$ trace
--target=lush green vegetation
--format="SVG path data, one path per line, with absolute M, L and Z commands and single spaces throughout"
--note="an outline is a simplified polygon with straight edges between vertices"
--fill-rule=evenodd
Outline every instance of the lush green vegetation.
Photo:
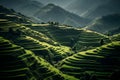
M 119 51 L 120 47 L 120 34 L 117 34 L 112 36 L 108 35 L 104 35 L 93 31 L 87 30 L 84 28 L 75 28 L 71 26 L 66 25 L 62 25 L 57 22 L 50 22 L 46 23 L 42 22 L 41 24 L 35 23 L 34 23 L 27 17 L 19 13 L 17 13 L 13 10 L 5 8 L 1 6 L 0 7 L 0 39 L 0 65 L 1 63 L 0 72 L 0 80 L 13 80 L 11 79 L 20 80 L 97 80 L 95 79 L 102 80 L 118 80 L 116 79 L 115 78 L 116 74 L 118 75 L 120 70 L 120 55 Z M 117 73 L 113 73 L 113 72 L 117 70 L 118 71 Z
M 51 65 L 45 60 L 40 57 L 37 56 L 32 52 L 28 50 L 24 50 L 24 48 L 17 46 L 11 43 L 7 40 L 6 40 L 1 37 L 0 38 L 0 61 L 2 66 L 0 68 L 0 75 L 1 75 L 0 79 L 11 80 L 9 79 L 14 79 L 31 80 L 57 80 L 55 79 L 60 80 L 79 80 L 75 78 L 64 74 L 57 69 L 55 68 Z
M 109 80 L 110 76 L 115 70 L 119 70 L 120 69 L 119 65 L 120 61 L 119 48 L 120 50 L 120 42 L 118 41 L 119 42 L 114 42 L 104 45 L 100 47 L 98 47 L 94 49 L 81 52 L 78 53 L 63 60 L 59 63 L 60 70 L 67 74 L 72 75 L 73 75 L 78 78 L 82 78 L 82 74 L 85 72 L 87 72 L 92 75 L 96 75 L 97 78 L 101 80 Z
M 100 46 L 100 40 L 103 39 L 104 39 L 105 43 L 109 42 L 109 41 L 108 37 L 99 33 L 94 32 L 89 30 L 87 30 L 76 28 L 71 27 L 63 25 L 49 25 L 45 24 L 47 25 L 43 24 L 39 25 L 34 25 L 34 23 L 31 27 L 31 24 L 29 27 L 34 30 L 36 30 L 44 34 L 45 34 L 49 37 L 55 41 L 59 42 L 60 44 L 71 47 L 73 50 L 74 51 L 80 51 L 89 49 L 95 47 Z

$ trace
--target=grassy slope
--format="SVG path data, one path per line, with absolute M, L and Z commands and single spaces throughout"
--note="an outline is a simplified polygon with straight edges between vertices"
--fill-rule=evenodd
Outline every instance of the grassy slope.
M 38 25 L 28 26 L 32 29 L 35 30 L 47 35 L 49 37 L 55 41 L 59 42 L 60 44 L 68 46 L 72 48 L 77 48 L 78 51 L 87 46 L 88 47 L 95 47 L 100 46 L 99 42 L 101 38 L 103 38 L 107 41 L 104 42 L 106 42 L 109 40 L 105 38 L 109 38 L 107 36 L 94 32 L 87 30 L 80 29 L 71 27 L 63 26 L 55 25 L 51 25 L 45 24 L 47 25 L 43 24 L 44 25 L 40 24 L 42 25 Z
M 110 38 L 114 41 L 120 41 L 120 34 L 115 34 L 117 35 L 114 35 Z
M 12 42 L 23 47 L 26 49 L 32 50 L 32 51 L 41 56 L 41 55 L 45 57 L 47 55 L 51 55 L 49 54 L 53 55 L 53 58 L 57 56 L 55 55 L 60 55 L 58 56 L 62 58 L 60 59 L 62 59 L 72 54 L 70 47 L 59 45 L 59 43 L 51 39 L 44 34 L 40 32 L 33 30 L 25 26 L 20 25 L 22 24 L 17 24 L 13 22 L 11 22 L 7 19 L 9 18 L 5 19 L 7 18 L 3 19 L 0 19 L 0 24 L 3 24 L 0 27 L 1 28 L 0 35 L 3 36 L 8 39 L 12 41 L 14 41 Z M 46 53 L 42 54 L 41 52 L 43 51 L 48 53 Z M 17 30 L 21 31 L 20 32 L 20 33 L 19 35 Z M 47 60 L 47 56 L 45 59 Z M 12 29 L 12 31 L 9 30 Z M 52 61 L 54 61 L 53 59 Z
M 64 74 L 57 69 L 55 68 L 43 59 L 40 57 L 34 55 L 34 53 L 28 50 L 24 50 L 24 48 L 17 46 L 11 43 L 7 40 L 2 38 L 1 36 L 0 39 L 0 50 L 1 48 L 0 54 L 1 56 L 0 61 L 2 65 L 0 69 L 0 75 L 3 75 L 1 76 L 0 77 L 0 79 L 10 80 L 11 79 L 33 80 L 34 77 L 34 80 L 50 80 L 48 79 L 54 80 L 58 79 L 59 80 L 79 80 L 75 78 Z
M 111 72 L 114 72 L 114 70 L 120 70 L 120 64 L 119 66 L 120 60 L 120 53 L 119 51 L 120 47 L 120 43 L 118 40 L 117 42 L 113 42 L 94 49 L 82 52 L 80 52 L 72 56 L 67 58 L 60 62 L 62 63 L 58 64 L 61 65 L 60 70 L 67 74 L 72 75 L 73 75 L 78 78 L 80 78 L 83 72 L 87 71 L 92 74 L 95 74 L 96 75 L 98 79 L 103 80 L 109 80 L 109 76 L 113 73 Z

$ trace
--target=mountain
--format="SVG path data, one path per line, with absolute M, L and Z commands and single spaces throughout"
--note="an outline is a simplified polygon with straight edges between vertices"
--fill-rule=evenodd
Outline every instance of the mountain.
M 58 22 L 64 24 L 72 25 L 73 26 L 78 26 L 76 27 L 80 26 L 82 27 L 89 23 L 90 20 L 83 18 L 75 14 L 69 12 L 60 7 L 53 4 L 49 4 L 45 6 L 41 3 L 37 1 L 29 0 L 23 1 L 25 0 L 16 0 L 18 1 L 14 0 L 9 1 L 7 0 L 1 0 L 0 3 L 2 5 L 9 8 L 14 9 L 14 10 L 23 14 L 29 17 L 31 17 L 32 21 L 41 22 L 46 22 L 51 21 Z M 8 3 L 13 3 L 11 4 Z M 57 11 L 57 15 L 56 13 Z M 51 8 L 52 7 L 54 8 Z
M 74 26 L 81 26 L 81 27 L 86 25 L 89 21 L 88 19 L 83 19 L 85 18 L 80 17 L 77 15 L 69 12 L 60 7 L 53 4 L 49 4 L 47 5 L 42 8 L 35 14 L 33 15 L 40 19 L 44 22 L 50 22 L 48 21 L 58 22 L 64 24 L 66 24 Z
M 64 8 L 68 5 L 73 1 L 75 0 L 36 0 L 42 2 L 44 4 L 48 4 L 52 3 L 57 5 L 63 8 Z
M 16 11 L 28 16 L 31 16 L 40 9 L 43 5 L 43 4 L 37 1 L 31 0 L 0 0 L 0 5 L 2 5 L 8 8 L 10 8 L 16 10 Z
M 120 1 L 118 0 L 111 0 L 105 4 L 98 6 L 96 9 L 85 15 L 83 16 L 85 17 L 94 19 L 94 18 L 108 15 L 118 13 L 120 13 L 120 8 L 119 10 L 120 5 Z
M 86 29 L 88 29 L 102 33 L 109 33 L 109 31 L 111 35 L 112 34 L 119 33 L 120 31 L 119 32 L 120 24 L 120 14 L 114 14 L 110 15 L 104 16 L 95 20 L 94 20 L 92 24 L 87 26 Z M 115 32 L 116 31 L 118 32 Z
M 69 5 L 67 5 L 65 9 L 69 10 L 69 11 L 77 14 L 81 16 L 85 16 L 83 15 L 87 14 L 91 12 L 99 6 L 108 2 L 110 0 L 76 0 L 72 1 Z
M 6 19 L 11 23 L 10 21 L 17 23 L 21 23 L 22 24 L 27 23 L 25 24 L 30 23 L 32 22 L 29 17 L 27 17 L 20 13 L 15 12 L 13 9 L 8 9 L 0 5 L 0 17 L 1 21 L 2 19 L 5 20 L 3 19 L 7 20 Z M 3 22 L 4 22 L 5 21 L 3 21 Z M 7 26 L 7 23 L 6 24 Z
M 103 34 L 82 28 L 78 28 L 72 27 L 68 25 L 62 24 L 60 24 L 56 22 L 50 22 L 35 23 L 31 21 L 29 17 L 27 17 L 20 13 L 15 12 L 13 9 L 8 9 L 2 6 L 0 6 L 0 65 L 1 63 L 0 70 L 0 80 L 82 80 L 90 78 L 90 80 L 97 80 L 95 79 L 103 80 L 108 80 L 112 78 L 111 80 L 120 80 L 114 78 L 120 78 L 115 76 L 119 76 L 120 70 L 120 56 L 119 52 L 120 46 L 120 34 L 119 34 L 112 36 L 103 35 Z M 72 15 L 59 7 L 52 4 L 49 4 L 49 9 L 48 6 L 41 9 L 43 11 L 40 13 L 45 12 L 49 13 L 53 15 L 54 14 L 50 11 L 64 12 L 65 15 L 68 14 L 67 17 L 74 18 Z M 116 24 L 120 22 L 119 14 L 112 14 L 114 15 L 102 16 L 104 17 L 100 18 L 102 24 L 104 22 L 107 23 Z

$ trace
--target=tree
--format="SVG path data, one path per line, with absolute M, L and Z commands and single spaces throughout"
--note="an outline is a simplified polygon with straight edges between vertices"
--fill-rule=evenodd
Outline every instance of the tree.
M 14 34 L 14 31 L 12 27 L 10 27 L 8 32 L 12 34 Z
M 23 35 L 22 34 L 22 31 L 19 29 L 16 30 L 16 35 L 19 36 Z
M 100 39 L 100 45 L 103 45 L 104 43 L 104 39 Z

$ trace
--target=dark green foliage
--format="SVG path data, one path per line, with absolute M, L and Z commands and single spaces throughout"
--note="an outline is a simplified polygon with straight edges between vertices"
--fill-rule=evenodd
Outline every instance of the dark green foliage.
M 74 28 L 72 27 L 68 27 L 63 25 L 63 26 L 61 25 L 57 26 L 54 24 L 53 26 L 49 25 L 45 26 L 43 25 L 42 27 L 42 25 L 38 27 L 39 26 L 29 26 L 31 29 L 36 30 L 44 34 L 45 34 L 52 39 L 58 42 L 62 45 L 68 46 L 72 48 L 72 50 L 76 52 L 85 50 L 95 47 L 100 46 L 100 43 L 99 42 L 101 38 L 104 38 L 105 42 L 104 40 L 105 43 L 109 42 L 109 39 L 106 38 L 108 37 L 94 32 L 81 29 Z
M 100 45 L 103 45 L 104 43 L 104 39 L 100 39 Z
M 1 37 L 0 38 L 0 62 L 2 66 L 0 68 L 0 79 L 3 80 L 48 80 L 49 77 L 52 80 L 56 80 L 54 79 L 61 80 L 68 80 L 66 79 L 75 80 L 79 80 L 75 78 L 64 74 L 55 68 L 46 61 L 40 57 L 37 56 L 32 52 L 28 50 L 24 50 L 24 48 L 17 46 L 11 43 L 7 40 L 6 40 Z
M 55 60 L 57 62 L 63 59 L 63 57 L 59 55 L 55 55 L 57 56 L 54 56 L 53 60 Z
M 114 70 L 117 69 L 119 70 L 120 56 L 119 57 L 120 42 L 115 42 L 108 44 L 107 43 L 111 41 L 109 39 L 116 41 L 119 41 L 119 35 L 111 37 L 108 34 L 107 36 L 88 30 L 70 27 L 71 26 L 61 25 L 57 22 L 54 22 L 50 21 L 48 25 L 48 23 L 37 24 L 29 22 L 28 18 L 21 14 L 17 13 L 13 10 L 9 10 L 13 12 L 11 13 L 1 13 L 0 16 L 4 16 L 0 19 L 0 36 L 2 36 L 6 38 L 12 42 L 12 43 L 0 37 L 0 61 L 2 66 L 0 68 L 0 79 L 3 80 L 7 79 L 8 80 L 13 80 L 11 79 L 20 80 L 72 80 L 79 80 L 75 78 L 83 80 L 105 80 L 112 78 L 116 78 L 114 77 L 120 73 L 113 73 Z M 109 21 L 109 17 L 108 19 L 104 18 L 104 19 Z M 77 78 L 72 77 L 70 76 L 74 76 Z M 16 44 L 20 46 L 13 45 Z M 92 49 L 93 50 L 88 50 L 88 49 Z M 69 74 L 70 75 L 65 75 L 65 74 Z M 48 6 L 52 6 L 54 5 L 50 5 Z M 81 51 L 85 51 L 83 52 L 79 52 Z M 51 66 L 54 65 L 55 67 Z M 54 68 L 57 67 L 58 69 Z M 5 9 L 8 10 L 10 9 Z M 27 49 L 29 50 L 24 50 Z
M 80 52 L 69 57 L 65 59 L 60 62 L 61 64 L 61 68 L 60 70 L 67 74 L 72 75 L 73 75 L 78 78 L 80 78 L 80 76 L 83 80 L 84 76 L 83 74 L 84 72 L 88 72 L 89 73 L 85 76 L 88 76 L 88 74 L 92 74 L 89 76 L 94 79 L 96 78 L 96 80 L 98 79 L 103 80 L 105 79 L 106 80 L 108 79 L 109 80 L 110 77 L 114 70 L 115 72 L 116 68 L 119 72 L 120 68 L 118 67 L 120 67 L 119 62 L 120 64 L 120 53 L 119 51 L 120 47 L 120 43 L 119 41 L 117 42 L 113 42 L 102 46 L 94 49 L 82 52 Z M 117 74 L 119 75 L 118 72 Z

